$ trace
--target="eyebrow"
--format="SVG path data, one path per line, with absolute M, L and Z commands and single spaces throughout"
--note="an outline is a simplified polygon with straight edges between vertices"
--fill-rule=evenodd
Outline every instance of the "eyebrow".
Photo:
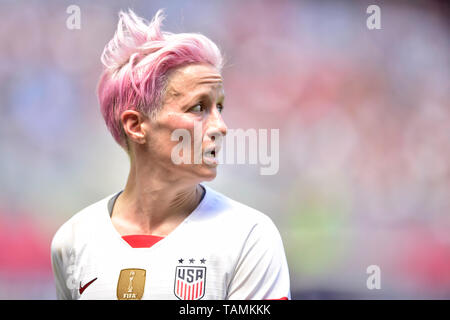
M 191 101 L 192 102 L 194 100 L 203 99 L 205 98 L 210 99 L 210 95 L 209 94 L 205 92 L 198 93 L 200 94 L 195 95 Z M 223 103 L 225 100 L 225 95 L 222 91 L 219 95 L 218 100 L 219 102 Z

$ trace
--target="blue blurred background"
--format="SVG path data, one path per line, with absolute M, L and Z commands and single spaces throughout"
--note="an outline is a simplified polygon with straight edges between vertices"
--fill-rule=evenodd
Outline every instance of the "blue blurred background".
M 226 55 L 227 65 L 223 72 L 227 99 L 224 117 L 229 128 L 280 129 L 280 168 L 277 175 L 261 176 L 257 165 L 221 165 L 216 180 L 207 184 L 230 197 L 268 214 L 278 226 L 284 241 L 289 264 L 293 299 L 450 298 L 450 45 L 449 10 L 444 1 L 178 1 L 0 1 L 0 299 L 55 299 L 50 260 L 50 241 L 59 226 L 79 210 L 124 187 L 129 169 L 128 158 L 107 131 L 100 113 L 95 91 L 101 69 L 100 56 L 104 46 L 112 37 L 118 21 L 118 10 L 132 8 L 139 15 L 150 20 L 159 8 L 164 8 L 167 16 L 163 29 L 174 32 L 201 32 L 215 41 Z M 381 30 L 368 30 L 366 7 L 376 3 L 381 9 Z M 69 30 L 66 26 L 70 4 L 81 8 L 81 30 Z M 370 264 L 381 268 L 381 289 L 369 290 L 366 284 Z

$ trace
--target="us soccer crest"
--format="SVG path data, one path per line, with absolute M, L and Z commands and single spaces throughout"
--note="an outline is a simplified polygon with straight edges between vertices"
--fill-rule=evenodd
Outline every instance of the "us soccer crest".
M 176 297 L 181 300 L 197 300 L 202 299 L 205 293 L 206 275 L 206 267 L 202 266 L 176 266 L 175 276 L 174 291 Z

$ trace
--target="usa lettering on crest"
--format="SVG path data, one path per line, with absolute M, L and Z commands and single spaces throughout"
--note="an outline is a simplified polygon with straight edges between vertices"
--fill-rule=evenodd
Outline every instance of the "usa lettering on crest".
M 176 266 L 175 276 L 174 291 L 176 297 L 181 300 L 198 300 L 204 297 L 205 292 L 206 276 L 206 267 L 200 266 Z

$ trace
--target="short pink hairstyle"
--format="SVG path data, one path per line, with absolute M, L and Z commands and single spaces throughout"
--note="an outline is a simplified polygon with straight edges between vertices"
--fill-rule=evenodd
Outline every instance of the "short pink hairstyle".
M 138 111 L 147 116 L 154 116 L 162 106 L 170 71 L 183 65 L 194 63 L 207 63 L 221 71 L 223 61 L 221 53 L 217 46 L 209 39 L 203 35 L 196 33 L 183 33 L 177 34 L 161 31 L 160 27 L 164 18 L 162 10 L 158 11 L 150 23 L 136 15 L 132 10 L 127 13 L 120 11 L 117 30 L 113 38 L 105 47 L 101 57 L 104 67 L 97 89 L 101 112 L 108 128 L 117 143 L 128 152 L 129 147 L 127 138 L 122 125 L 120 117 L 123 112 L 130 109 Z

